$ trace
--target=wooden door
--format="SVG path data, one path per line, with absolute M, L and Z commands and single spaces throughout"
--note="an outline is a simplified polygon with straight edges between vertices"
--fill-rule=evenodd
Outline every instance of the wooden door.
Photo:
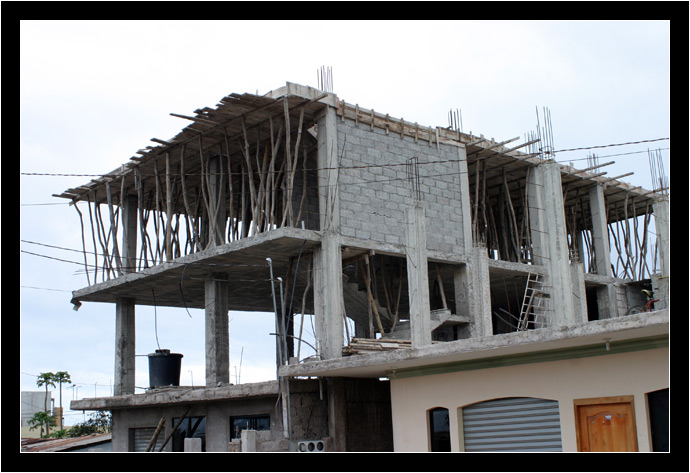
M 582 452 L 632 452 L 637 451 L 637 438 L 634 411 L 633 396 L 621 396 L 610 398 L 575 399 L 575 408 L 577 435 L 578 450 Z

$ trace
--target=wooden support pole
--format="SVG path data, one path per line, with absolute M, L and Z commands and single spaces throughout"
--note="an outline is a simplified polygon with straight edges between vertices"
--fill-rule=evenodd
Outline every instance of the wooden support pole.
M 172 175 L 170 160 L 170 153 L 168 152 L 165 159 L 166 167 L 166 215 L 165 240 L 165 249 L 166 259 L 169 261 L 173 259 L 171 240 L 172 236 L 172 190 L 171 173 Z

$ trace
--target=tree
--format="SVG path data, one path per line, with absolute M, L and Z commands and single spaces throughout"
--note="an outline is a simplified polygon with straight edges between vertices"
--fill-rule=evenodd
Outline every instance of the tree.
M 112 431 L 112 416 L 110 412 L 104 412 L 100 411 L 89 415 L 89 419 L 83 423 L 79 423 L 69 429 L 67 432 L 67 437 L 75 437 L 97 433 L 107 433 Z
M 62 401 L 62 384 L 67 383 L 71 384 L 71 379 L 69 373 L 65 371 L 57 371 L 53 376 L 53 381 L 58 382 L 60 391 L 59 401 L 60 409 L 60 415 L 59 424 L 60 428 L 63 428 L 63 421 L 62 416 L 63 418 Z
M 37 378 L 37 386 L 40 387 L 45 385 L 46 389 L 45 412 L 46 416 L 51 417 L 49 413 L 49 399 L 48 387 L 50 386 L 55 387 L 54 378 L 55 378 L 55 374 L 51 372 L 46 372 L 44 373 L 40 373 Z M 46 435 L 50 434 L 49 433 L 49 422 L 45 419 L 46 431 Z
M 54 425 L 54 417 L 47 412 L 36 412 L 31 419 L 28 420 L 27 423 L 32 426 L 29 430 L 33 430 L 40 426 L 41 429 L 40 434 L 41 439 L 44 437 L 43 430 L 43 426 L 46 425 L 46 438 L 48 435 L 48 425 Z

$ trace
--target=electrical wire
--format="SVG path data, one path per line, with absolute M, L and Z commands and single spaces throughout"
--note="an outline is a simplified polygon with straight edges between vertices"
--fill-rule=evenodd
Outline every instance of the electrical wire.
M 399 167 L 408 165 L 405 163 L 372 164 L 368 163 L 363 165 L 350 166 L 306 168 L 302 170 L 308 172 L 314 172 L 332 170 L 365 169 L 372 168 Z M 660 138 L 602 145 L 564 149 L 553 151 L 557 153 L 604 148 L 639 144 L 668 140 L 671 138 Z M 53 173 L 31 172 L 20 172 L 20 175 L 30 176 L 69 177 L 89 177 L 112 178 L 120 177 L 123 175 L 94 174 L 80 173 Z M 457 162 L 457 160 L 450 159 L 448 160 L 438 160 L 418 163 L 421 164 L 435 164 Z M 276 170 L 272 171 L 266 171 L 266 173 L 280 174 L 286 172 L 282 170 Z M 243 172 L 231 172 L 230 175 L 239 176 L 244 176 Z M 139 174 L 143 177 L 158 177 L 154 174 Z M 203 175 L 201 173 L 184 173 L 185 176 Z M 204 173 L 210 175 L 226 175 L 229 173 Z M 178 172 L 171 172 L 170 175 L 177 177 L 182 174 Z M 43 204 L 32 204 L 35 205 L 45 205 Z

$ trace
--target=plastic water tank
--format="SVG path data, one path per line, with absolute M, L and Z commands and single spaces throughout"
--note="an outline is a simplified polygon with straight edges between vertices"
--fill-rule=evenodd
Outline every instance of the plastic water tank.
M 149 368 L 149 384 L 151 388 L 166 386 L 179 386 L 182 354 L 176 353 L 172 353 L 167 349 L 158 349 L 154 353 L 148 354 Z

